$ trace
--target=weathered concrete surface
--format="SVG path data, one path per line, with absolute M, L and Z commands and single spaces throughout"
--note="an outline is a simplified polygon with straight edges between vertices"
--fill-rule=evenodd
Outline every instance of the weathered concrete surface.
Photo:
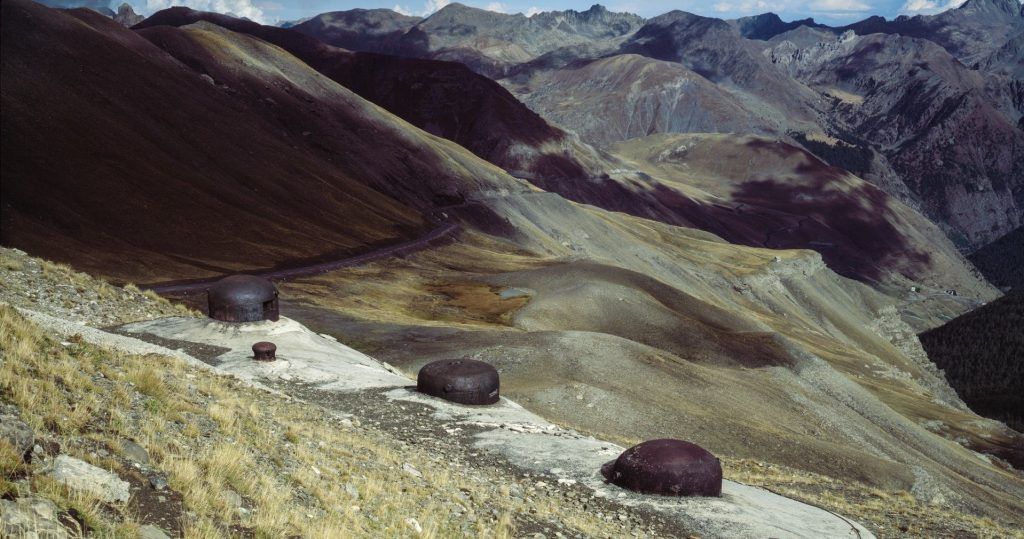
M 424 404 L 434 408 L 433 418 L 450 433 L 464 432 L 476 448 L 502 458 L 514 467 L 551 476 L 559 483 L 580 485 L 593 490 L 596 496 L 630 507 L 643 507 L 706 537 L 809 538 L 832 537 L 868 538 L 874 536 L 860 525 L 835 514 L 764 490 L 725 480 L 722 498 L 679 498 L 639 495 L 605 483 L 599 472 L 600 466 L 623 451 L 623 447 L 558 427 L 504 398 L 496 405 L 485 407 L 462 406 L 414 392 L 411 380 L 388 365 L 313 332 L 291 319 L 238 325 L 198 319 L 170 318 L 127 325 L 120 329 L 129 333 L 224 347 L 232 350 L 214 358 L 217 368 L 251 382 L 280 379 L 308 383 L 323 391 L 354 392 L 392 387 L 387 396 L 393 400 Z M 259 362 L 251 359 L 251 344 L 263 340 L 275 342 L 280 353 L 276 362 Z

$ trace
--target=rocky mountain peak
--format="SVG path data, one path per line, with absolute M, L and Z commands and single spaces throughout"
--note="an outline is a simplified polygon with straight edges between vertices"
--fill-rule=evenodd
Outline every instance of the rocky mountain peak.
M 145 17 L 134 12 L 134 11 L 131 5 L 127 3 L 122 3 L 118 8 L 117 13 L 112 17 L 115 21 L 125 26 L 130 27 L 141 22 Z
M 990 15 L 1020 17 L 1024 12 L 1024 8 L 1019 0 L 968 0 L 955 10 L 964 14 L 978 15 Z

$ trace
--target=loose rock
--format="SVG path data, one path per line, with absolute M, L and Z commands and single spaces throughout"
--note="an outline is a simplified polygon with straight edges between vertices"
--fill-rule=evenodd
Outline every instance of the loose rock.
M 139 539 L 170 539 L 170 537 L 161 529 L 153 525 L 145 525 L 139 528 Z
M 47 500 L 39 498 L 21 498 L 14 501 L 0 499 L 0 536 L 33 539 L 62 539 L 68 537 L 68 533 L 58 520 L 58 509 L 55 504 Z
M 32 447 L 34 443 L 34 434 L 30 426 L 13 415 L 5 414 L 0 416 L 0 440 L 4 440 L 11 444 L 20 455 L 24 456 Z
M 63 483 L 71 489 L 90 493 L 107 502 L 125 502 L 130 498 L 129 483 L 120 479 L 117 475 L 75 458 L 60 454 L 54 461 L 53 468 L 48 474 L 59 482 Z
M 130 440 L 123 440 L 121 444 L 122 446 L 122 451 L 128 459 L 143 465 L 149 464 L 149 456 L 147 451 L 140 445 Z

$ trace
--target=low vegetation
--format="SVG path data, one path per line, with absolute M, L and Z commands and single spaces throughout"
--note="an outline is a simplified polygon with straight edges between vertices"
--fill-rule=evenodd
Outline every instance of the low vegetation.
M 930 357 L 946 374 L 948 381 L 966 403 L 977 413 L 1000 420 L 1016 430 L 1024 432 L 1024 360 L 1024 293 L 1024 289 L 1017 288 L 996 300 L 919 336 L 921 342 Z
M 176 522 L 185 537 L 257 536 L 337 537 L 338 533 L 369 537 L 512 536 L 519 517 L 560 522 L 569 530 L 588 536 L 615 536 L 617 528 L 594 515 L 561 504 L 557 495 L 538 492 L 528 500 L 508 496 L 509 479 L 487 469 L 466 469 L 309 404 L 293 401 L 166 357 L 125 355 L 93 346 L 76 339 L 59 343 L 8 306 L 0 306 L 0 399 L 19 408 L 23 420 L 36 432 L 37 441 L 129 479 L 140 470 L 123 451 L 123 440 L 133 440 L 147 450 L 151 465 L 141 468 L 142 476 L 165 476 L 170 489 L 156 492 L 144 484 L 127 504 L 108 504 L 83 494 L 71 492 L 42 473 L 46 460 L 26 463 L 7 446 L 0 450 L 0 495 L 9 499 L 34 495 L 54 501 L 67 518 L 99 536 L 135 537 L 140 525 L 154 519 Z M 155 494 L 166 500 L 157 504 Z
M 178 315 L 190 316 L 196 314 L 185 306 L 173 304 L 151 291 L 142 291 L 133 284 L 118 287 L 64 265 L 32 257 L 19 250 L 0 247 L 0 301 L 18 307 L 45 312 L 54 316 L 98 327 L 111 326 L 139 320 Z
M 1012 288 L 1024 288 L 1024 227 L 1019 227 L 994 242 L 972 253 L 968 258 L 991 283 L 1003 289 Z
M 922 504 L 907 491 L 887 491 L 851 480 L 845 481 L 783 466 L 746 459 L 722 459 L 726 478 L 767 489 L 779 494 L 817 506 L 860 522 L 881 538 L 892 537 L 926 537 L 1001 538 L 1024 537 L 1021 531 L 1010 526 L 987 518 L 955 511 L 945 507 Z

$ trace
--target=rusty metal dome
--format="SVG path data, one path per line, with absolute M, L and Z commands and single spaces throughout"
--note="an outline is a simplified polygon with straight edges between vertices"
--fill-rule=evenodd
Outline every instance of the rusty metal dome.
M 658 439 L 643 442 L 624 451 L 617 459 L 602 466 L 601 472 L 608 481 L 623 488 L 640 492 L 673 496 L 720 496 L 722 488 L 722 469 L 719 459 L 696 444 L 676 439 Z
M 260 361 L 274 361 L 276 358 L 276 351 L 277 347 L 273 342 L 261 341 L 252 345 L 253 355 L 254 359 Z
M 499 376 L 497 370 L 488 363 L 467 359 L 435 361 L 426 365 L 419 371 L 417 379 L 417 390 L 423 393 L 461 404 L 482 405 L 497 403 L 499 399 Z
M 265 320 L 277 321 L 279 317 L 278 291 L 272 283 L 264 278 L 248 275 L 233 275 L 220 280 L 208 290 L 209 317 L 228 322 L 251 322 Z

